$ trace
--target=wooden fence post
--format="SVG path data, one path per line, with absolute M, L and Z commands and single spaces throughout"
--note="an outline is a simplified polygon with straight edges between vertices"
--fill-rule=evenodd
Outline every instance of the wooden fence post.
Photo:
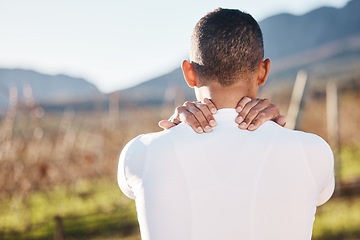
M 327 121 L 327 129 L 329 142 L 332 148 L 334 155 L 335 167 L 334 165 L 335 170 L 336 190 L 337 195 L 341 194 L 341 178 L 340 169 L 341 171 L 339 152 L 340 142 L 339 131 L 338 108 L 338 100 L 337 85 L 333 82 L 328 82 L 326 88 L 326 99 Z
M 55 216 L 54 219 L 55 223 L 55 227 L 54 240 L 64 240 L 64 236 L 63 225 L 62 220 L 60 216 Z
M 290 129 L 294 129 L 297 127 L 299 119 L 299 113 L 301 106 L 303 95 L 304 93 L 307 80 L 307 72 L 303 70 L 300 70 L 297 75 L 295 83 L 293 90 L 289 107 L 287 115 L 287 122 L 286 127 Z

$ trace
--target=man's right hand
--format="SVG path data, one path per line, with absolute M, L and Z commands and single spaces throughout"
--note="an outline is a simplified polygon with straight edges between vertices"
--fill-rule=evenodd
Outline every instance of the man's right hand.
M 215 106 L 210 99 L 205 98 L 202 103 L 200 102 L 186 102 L 181 106 L 177 107 L 171 119 L 167 120 L 163 120 L 159 122 L 159 126 L 164 129 L 168 129 L 175 126 L 181 122 L 185 122 L 193 128 L 196 133 L 212 132 L 212 127 L 216 127 L 216 122 L 213 116 L 217 111 Z M 237 106 L 236 110 L 239 114 L 235 121 L 239 124 L 239 129 L 247 129 L 251 131 L 255 130 L 265 122 L 271 120 L 282 126 L 286 125 L 286 116 L 280 114 L 278 106 L 272 103 L 267 99 L 254 99 L 245 97 L 240 100 Z

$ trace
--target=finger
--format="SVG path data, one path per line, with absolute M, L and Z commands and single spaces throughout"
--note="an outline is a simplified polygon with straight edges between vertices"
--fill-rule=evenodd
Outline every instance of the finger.
M 175 118 L 175 120 L 174 118 L 172 122 L 176 125 L 180 124 L 181 122 L 179 119 Z
M 195 106 L 202 111 L 202 113 L 206 119 L 209 125 L 212 127 L 216 126 L 216 122 L 214 118 L 212 113 L 207 104 L 205 104 L 197 102 L 196 104 L 195 102 Z
M 284 115 L 279 115 L 274 121 L 278 124 L 283 127 L 286 125 L 286 116 Z
M 180 124 L 181 122 L 179 118 L 179 114 L 178 109 L 179 108 L 178 106 L 175 110 L 174 114 L 167 120 L 175 124 L 176 125 Z
M 279 115 L 279 111 L 276 105 L 269 103 L 271 102 L 267 99 L 260 99 L 256 105 L 251 108 L 243 121 L 240 125 L 241 125 L 242 129 L 248 128 L 248 130 L 254 130 L 256 129 L 262 124 L 268 120 L 272 120 L 273 119 Z M 257 120 L 254 122 L 255 118 Z
M 243 97 L 239 102 L 236 108 L 236 110 L 239 114 L 240 113 L 247 103 L 251 102 L 253 99 L 248 97 Z
M 180 106 L 176 107 L 174 112 L 172 116 L 169 116 L 171 117 L 167 120 L 172 122 L 175 123 L 175 119 L 179 122 L 180 122 L 179 115 L 179 111 L 182 111 L 178 109 L 182 107 L 183 106 Z
M 257 105 L 260 100 L 261 99 L 251 99 L 251 101 L 246 104 L 235 120 L 236 123 L 241 124 L 238 126 L 242 129 L 246 129 L 248 126 L 248 122 L 244 122 L 244 121 L 246 118 L 251 109 Z M 253 113 L 254 115 L 254 110 Z M 249 118 L 248 119 L 249 121 Z
M 175 109 L 175 115 L 177 116 L 178 120 L 179 121 L 187 123 L 190 127 L 192 127 L 194 131 L 198 133 L 202 133 L 203 131 L 202 127 L 193 114 L 188 111 L 186 106 L 184 105 L 186 104 L 185 102 L 183 106 L 180 106 Z
M 264 123 L 269 120 L 271 120 L 278 116 L 278 114 L 275 110 L 274 112 L 274 106 L 269 106 L 271 107 L 266 108 L 257 114 L 257 115 L 251 122 L 247 129 L 251 131 L 255 130 L 261 126 Z
M 176 126 L 176 124 L 168 120 L 162 120 L 158 122 L 159 127 L 164 129 L 165 130 L 169 129 L 175 126 Z
M 204 131 L 200 124 L 194 115 L 194 114 L 188 111 L 182 111 L 179 115 L 182 122 L 183 122 L 189 125 L 195 132 L 199 133 L 203 133 Z
M 209 116 L 210 114 L 212 118 L 212 114 L 209 111 L 206 105 L 198 105 L 203 109 L 199 109 L 194 103 L 190 102 L 186 102 L 185 105 L 186 108 L 188 112 L 192 113 L 196 119 L 200 124 L 201 128 L 206 132 L 211 132 L 212 130 L 208 121 L 203 112 L 203 111 L 207 110 Z M 181 117 L 180 120 L 182 120 Z M 189 125 L 191 124 L 189 123 L 188 123 Z
M 217 109 L 215 105 L 210 99 L 206 98 L 204 98 L 202 102 L 207 105 L 207 106 L 210 110 L 211 113 L 214 114 L 217 112 Z

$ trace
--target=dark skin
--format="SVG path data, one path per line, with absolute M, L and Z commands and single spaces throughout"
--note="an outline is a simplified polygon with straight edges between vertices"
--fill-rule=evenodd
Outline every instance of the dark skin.
M 193 128 L 195 132 L 200 133 L 207 132 L 211 132 L 212 128 L 216 126 L 216 122 L 213 116 L 217 111 L 215 104 L 209 98 L 204 98 L 202 102 L 185 102 L 182 106 L 178 106 L 175 110 L 172 120 L 163 120 L 159 122 L 159 126 L 164 129 L 169 129 L 175 126 L 181 122 L 185 122 Z M 239 126 L 239 128 L 244 130 L 246 129 L 251 131 L 255 130 L 268 120 L 271 120 L 284 127 L 286 123 L 286 116 L 280 114 L 278 106 L 272 103 L 267 99 L 243 97 L 237 104 L 236 111 L 239 113 L 235 121 Z

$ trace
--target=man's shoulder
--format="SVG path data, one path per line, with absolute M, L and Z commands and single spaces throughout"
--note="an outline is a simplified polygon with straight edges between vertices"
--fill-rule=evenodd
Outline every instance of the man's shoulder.
M 166 131 L 162 131 L 160 132 L 156 132 L 138 135 L 127 143 L 122 150 L 119 158 L 118 173 L 118 183 L 120 187 L 124 194 L 133 199 L 135 198 L 133 190 L 130 186 L 137 184 L 138 179 L 142 177 L 146 164 L 148 160 L 148 155 L 149 151 L 153 151 L 155 148 L 155 151 L 160 152 L 161 147 L 166 148 L 163 144 L 156 144 L 156 139 L 160 139 L 162 135 L 166 134 Z
M 287 151 L 291 151 L 298 152 L 300 155 L 297 156 L 304 156 L 311 165 L 317 166 L 321 166 L 331 171 L 334 163 L 334 159 L 332 150 L 327 142 L 321 137 L 315 134 L 297 130 L 293 130 L 281 127 L 273 123 L 269 123 L 267 128 L 269 128 L 275 138 L 276 144 L 279 148 L 283 148 Z M 328 165 L 328 168 L 324 167 Z
M 320 190 L 327 184 L 332 181 L 333 176 L 334 162 L 334 158 L 333 153 L 328 143 L 321 137 L 315 134 L 301 131 L 288 129 L 277 126 L 272 123 L 266 125 L 273 131 L 273 136 L 275 136 L 275 142 L 274 149 L 281 151 L 285 151 L 292 156 L 294 160 L 304 160 L 306 164 L 312 173 L 319 190 Z M 327 195 L 326 199 L 332 195 Z M 323 200 L 319 202 L 324 202 Z
M 328 143 L 320 136 L 313 133 L 310 133 L 302 131 L 294 130 L 294 133 L 304 147 L 309 148 L 317 148 L 319 152 L 320 151 L 329 152 L 333 153 Z
M 180 125 L 174 127 L 170 129 L 157 132 L 153 132 L 139 135 L 129 141 L 123 149 L 123 152 L 126 151 L 145 148 L 158 143 L 161 142 L 166 142 L 170 139 L 171 135 L 175 134 L 182 133 L 189 130 L 187 125 L 185 124 L 178 124 Z
M 181 123 L 169 129 L 157 132 L 154 132 L 140 135 L 138 141 L 145 142 L 149 147 L 149 145 L 162 144 L 170 143 L 172 138 L 176 138 L 177 142 L 178 141 L 183 137 L 187 138 L 193 135 L 194 136 L 200 135 L 202 134 L 197 134 L 189 125 L 184 123 Z
M 289 141 L 293 140 L 295 141 L 299 141 L 304 144 L 307 145 L 321 145 L 325 147 L 329 146 L 327 142 L 321 137 L 313 133 L 306 132 L 298 130 L 294 130 L 283 127 L 271 121 L 268 121 L 259 128 L 262 132 L 268 131 L 273 133 L 284 138 L 284 140 Z

